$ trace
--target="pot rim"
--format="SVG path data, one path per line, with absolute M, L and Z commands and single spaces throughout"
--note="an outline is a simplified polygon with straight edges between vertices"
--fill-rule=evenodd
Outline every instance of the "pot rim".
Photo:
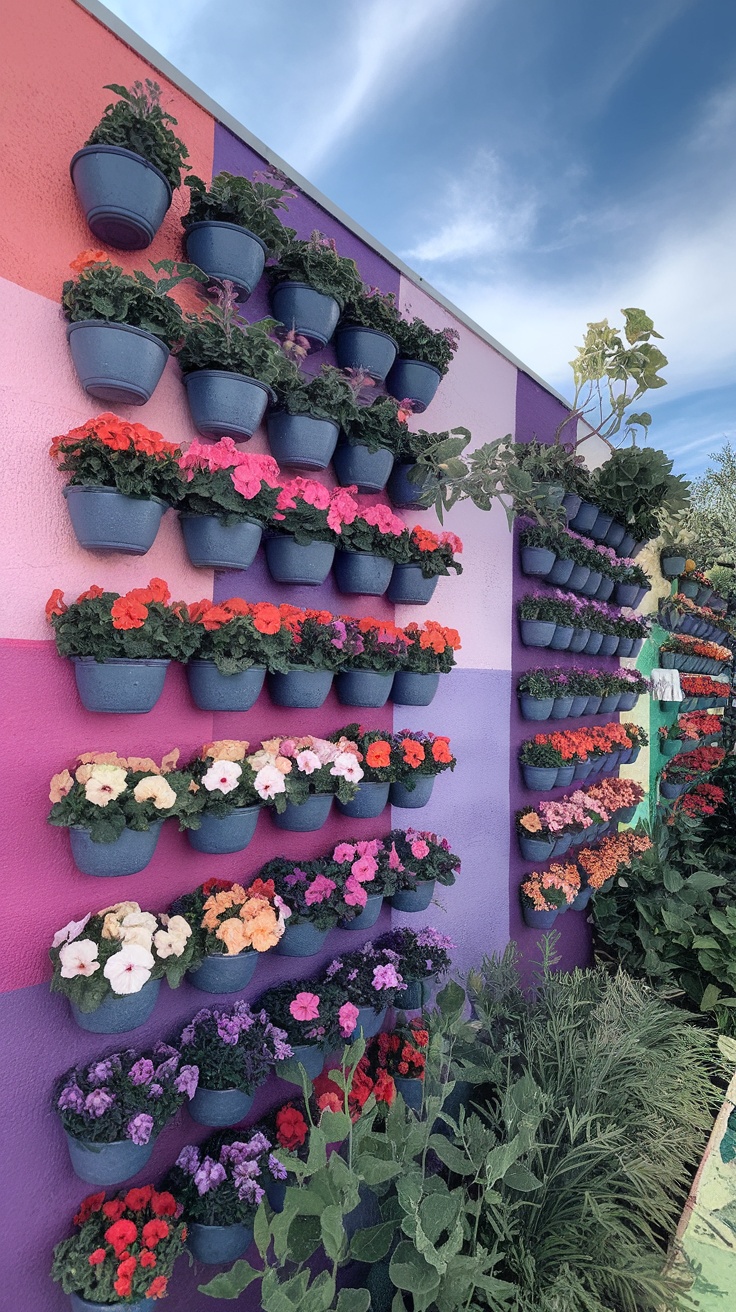
M 441 381 L 443 375 L 437 367 L 416 358 L 399 354 L 397 362 L 399 361 L 412 364 L 421 368 L 426 369 L 437 375 Z
M 310 284 L 302 281 L 285 278 L 274 284 L 271 290 L 272 296 L 280 287 L 289 286 L 308 290 L 316 295 L 321 297 L 326 300 L 329 300 L 339 305 L 337 298 L 327 293 L 320 292 Z
M 103 143 L 84 146 L 76 151 L 72 157 L 69 167 L 73 182 L 73 172 L 75 163 L 81 158 L 92 153 L 116 154 L 137 160 L 161 179 L 169 194 L 169 206 L 173 198 L 173 191 L 170 183 L 161 170 L 143 155 L 124 147 Z
M 235 378 L 266 391 L 272 402 L 276 399 L 275 394 L 270 386 L 255 378 L 234 371 L 212 368 L 197 370 L 191 370 L 183 375 L 184 383 L 187 387 L 191 378 L 202 376 Z
M 75 662 L 101 665 L 162 666 L 168 666 L 174 658 L 137 658 L 109 657 L 99 661 L 93 656 L 72 655 L 68 658 Z
M 134 497 L 121 492 L 118 488 L 105 485 L 81 485 L 68 483 L 62 490 L 62 494 L 66 499 L 70 493 L 81 493 L 90 492 L 108 494 L 112 494 L 123 497 L 128 500 L 146 503 L 152 502 L 170 508 L 172 504 L 153 494 L 145 497 Z
M 269 421 L 272 417 L 281 416 L 291 419 L 309 418 L 316 423 L 325 424 L 339 432 L 340 425 L 337 421 L 312 414 L 307 411 L 301 411 L 296 413 L 292 413 L 282 407 L 274 406 L 269 412 L 267 418 Z
M 134 334 L 144 338 L 156 344 L 164 352 L 167 359 L 170 355 L 170 349 L 161 338 L 135 326 L 104 319 L 90 318 L 67 323 L 66 334 L 68 341 L 73 331 L 90 325 Z
M 268 247 L 264 240 L 252 231 L 243 225 L 224 220 L 208 219 L 196 221 L 186 226 L 185 231 L 185 239 L 190 232 L 207 227 L 217 227 L 232 230 L 246 235 L 256 241 L 262 248 L 267 256 L 269 252 Z
M 182 511 L 177 511 L 178 515 L 180 519 L 215 519 L 222 520 L 228 512 L 224 512 L 220 515 L 213 513 L 202 513 Z M 255 525 L 261 528 L 265 527 L 261 521 L 249 516 L 244 515 L 239 517 L 238 524 L 232 525 L 223 525 L 223 527 L 237 527 L 241 522 Z
M 394 338 L 388 333 L 366 326 L 349 322 L 347 322 L 338 326 L 337 332 L 337 336 L 344 332 L 353 332 L 357 331 L 377 336 L 389 342 L 398 350 L 398 344 Z

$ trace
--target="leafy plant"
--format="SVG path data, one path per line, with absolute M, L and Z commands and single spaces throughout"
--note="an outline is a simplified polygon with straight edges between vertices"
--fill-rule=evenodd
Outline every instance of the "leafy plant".
M 311 377 L 305 374 L 295 367 L 285 372 L 274 387 L 278 407 L 291 415 L 309 415 L 317 419 L 326 419 L 336 422 L 342 427 L 350 425 L 357 412 L 354 386 L 349 376 L 333 366 L 323 365 L 319 373 Z
M 406 419 L 408 412 L 402 411 L 398 402 L 386 395 L 377 398 L 368 406 L 356 406 L 353 414 L 347 417 L 343 424 L 343 437 L 349 444 L 365 446 L 371 453 L 385 448 L 396 453 L 404 448 L 407 436 Z
M 587 332 L 575 358 L 571 361 L 575 390 L 570 416 L 563 421 L 557 431 L 556 440 L 567 425 L 582 418 L 592 429 L 594 434 L 608 441 L 624 427 L 625 437 L 634 437 L 636 429 L 642 429 L 646 435 L 652 416 L 645 412 L 627 415 L 628 408 L 649 390 L 660 389 L 667 381 L 659 375 L 668 360 L 650 338 L 661 339 L 661 335 L 654 330 L 653 321 L 642 309 L 632 307 L 620 310 L 625 319 L 622 329 L 610 326 L 607 319 L 587 325 Z
M 225 281 L 213 291 L 214 300 L 198 315 L 187 314 L 183 339 L 177 350 L 180 365 L 184 374 L 206 369 L 218 369 L 243 375 L 270 386 L 279 382 L 293 367 L 271 335 L 277 323 L 272 319 L 266 319 L 250 324 L 240 315 L 235 286 L 231 282 Z
M 306 283 L 315 290 L 336 300 L 342 311 L 347 303 L 360 297 L 362 290 L 362 282 L 354 260 L 339 255 L 335 241 L 314 229 L 308 240 L 291 240 L 275 264 L 266 269 L 272 286 L 285 281 Z
M 363 286 L 360 293 L 346 303 L 343 313 L 343 323 L 351 325 L 356 325 L 373 329 L 388 335 L 396 340 L 397 327 L 401 320 L 394 293 L 381 294 L 378 288 Z
M 252 1093 L 282 1061 L 292 1056 L 284 1031 L 273 1025 L 265 1011 L 254 1012 L 246 1001 L 238 1000 L 228 1010 L 220 1007 L 200 1009 L 182 1031 L 177 1043 L 184 1059 L 199 1069 L 199 1087 L 215 1090 L 239 1089 L 242 1093 Z
M 270 603 L 247 603 L 237 596 L 215 604 L 207 600 L 189 605 L 188 612 L 196 659 L 213 661 L 220 673 L 227 676 L 239 673 L 254 666 L 264 666 L 270 671 L 286 673 L 292 638 L 289 628 L 283 623 L 277 607 Z
M 177 126 L 177 120 L 160 105 L 161 87 L 149 78 L 143 83 L 135 81 L 130 88 L 115 84 L 107 84 L 104 89 L 110 90 L 121 99 L 106 106 L 103 117 L 84 145 L 107 145 L 121 147 L 142 156 L 162 172 L 173 190 L 180 186 L 182 172 L 190 167 L 186 162 L 189 153 L 183 142 L 174 134 L 169 125 Z
M 196 1090 L 198 1079 L 197 1067 L 180 1065 L 182 1055 L 168 1044 L 160 1043 L 151 1051 L 142 1053 L 133 1049 L 111 1054 L 88 1065 L 73 1067 L 57 1080 L 52 1104 L 67 1134 L 87 1143 L 114 1143 L 127 1140 L 137 1144 L 147 1143 L 158 1134 Z
M 182 513 L 217 516 L 226 526 L 248 519 L 264 525 L 274 513 L 280 488 L 280 469 L 272 457 L 238 450 L 232 438 L 226 437 L 215 443 L 205 443 L 195 439 L 178 461 L 183 477 L 179 508 Z
M 78 826 L 88 830 L 92 842 L 111 843 L 118 839 L 126 827 L 138 832 L 148 830 L 152 823 L 175 817 L 182 828 L 187 827 L 196 805 L 194 795 L 190 790 L 191 777 L 186 771 L 176 769 L 179 751 L 175 749 L 162 758 L 160 767 L 150 758 L 120 757 L 114 752 L 88 752 L 76 757 L 73 774 L 66 768 L 52 777 L 49 796 L 52 806 L 48 818 L 50 824 L 61 827 Z
M 265 1192 L 262 1184 L 287 1178 L 286 1170 L 271 1151 L 274 1145 L 260 1129 L 221 1130 L 203 1145 L 188 1144 L 181 1151 L 165 1182 L 165 1186 L 173 1192 L 183 1206 L 183 1218 L 186 1222 L 209 1226 L 252 1225 L 255 1212 Z
M 181 308 L 167 293 L 184 280 L 206 281 L 206 276 L 196 266 L 165 260 L 150 264 L 154 272 L 161 275 L 155 280 L 140 270 L 128 275 L 102 251 L 88 251 L 81 254 L 70 267 L 78 273 L 77 279 L 64 281 L 62 292 L 62 307 L 66 319 L 73 323 L 93 320 L 129 325 L 159 337 L 170 349 L 181 338 L 184 326 Z
M 57 650 L 60 656 L 92 657 L 99 662 L 116 658 L 149 660 L 158 659 L 188 660 L 196 649 L 197 635 L 185 622 L 181 603 L 171 603 L 167 585 L 162 580 L 152 579 L 147 588 L 137 588 L 124 595 L 108 592 L 94 585 L 67 606 L 59 589 L 55 590 L 47 606 L 47 616 L 55 632 Z
M 460 336 L 458 330 L 451 328 L 432 330 L 422 319 L 416 317 L 409 321 L 399 318 L 391 335 L 397 340 L 399 357 L 428 364 L 438 370 L 443 378 L 447 373 L 453 358 L 459 346 Z
M 150 430 L 140 423 L 132 423 L 107 412 L 64 434 L 54 438 L 50 450 L 51 457 L 56 460 L 61 471 L 70 475 L 67 485 L 81 487 L 111 487 L 127 496 L 143 498 L 158 497 L 174 506 L 181 496 L 181 476 L 177 462 L 182 453 L 180 447 L 164 441 L 160 434 Z
M 464 455 L 471 439 L 467 429 L 454 429 L 460 436 L 439 435 L 440 440 L 418 453 L 416 469 L 411 476 L 413 482 L 429 477 L 434 507 L 441 523 L 445 513 L 459 501 L 470 500 L 479 509 L 490 510 L 496 499 L 503 506 L 510 528 L 517 515 L 525 515 L 539 523 L 563 525 L 564 519 L 559 486 L 539 482 L 536 472 L 521 466 L 517 457 L 518 446 L 513 442 L 510 434 L 485 444 Z M 431 495 L 429 491 L 423 500 L 426 505 Z
M 198 222 L 215 221 L 231 223 L 246 229 L 265 242 L 269 258 L 276 258 L 284 252 L 295 235 L 294 230 L 284 226 L 275 211 L 288 209 L 287 201 L 293 199 L 296 193 L 284 186 L 274 184 L 286 181 L 281 176 L 270 170 L 262 175 L 254 174 L 254 180 L 222 171 L 213 178 L 210 188 L 198 177 L 193 175 L 185 180 L 185 184 L 190 190 L 190 209 L 181 219 L 185 231 Z
M 614 451 L 609 457 L 591 476 L 591 497 L 600 508 L 626 526 L 638 540 L 647 540 L 657 535 L 659 528 L 658 514 L 677 515 L 688 507 L 690 494 L 689 484 L 683 477 L 672 473 L 673 461 L 663 452 L 652 448 L 631 446 Z

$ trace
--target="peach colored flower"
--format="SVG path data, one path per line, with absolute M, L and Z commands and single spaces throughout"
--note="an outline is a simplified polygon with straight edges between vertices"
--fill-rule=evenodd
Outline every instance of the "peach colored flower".
M 177 800 L 177 793 L 161 775 L 150 775 L 139 781 L 133 791 L 134 798 L 139 804 L 149 800 L 153 802 L 155 808 L 159 810 L 169 809 L 175 805 Z
M 265 905 L 256 916 L 246 922 L 244 927 L 252 947 L 259 952 L 263 952 L 275 946 L 284 933 L 285 925 L 283 920 L 277 917 L 273 909 Z
M 69 771 L 65 769 L 62 772 L 55 774 L 50 782 L 49 800 L 53 803 L 58 803 L 71 791 L 74 781 Z
M 249 945 L 249 937 L 241 920 L 237 917 L 230 917 L 220 924 L 216 932 L 216 937 L 226 945 L 228 955 L 236 955 Z
M 112 801 L 116 799 L 126 788 L 127 775 L 126 771 L 117 766 L 107 765 L 94 765 L 89 778 L 85 785 L 85 797 L 90 803 L 104 808 Z
M 239 762 L 244 759 L 250 745 L 247 741 L 231 740 L 220 740 L 204 744 L 200 754 L 202 759 L 211 758 L 223 761 Z
M 132 772 L 158 775 L 161 773 L 159 768 L 155 761 L 148 757 L 130 757 L 125 760 L 117 762 L 127 768 Z

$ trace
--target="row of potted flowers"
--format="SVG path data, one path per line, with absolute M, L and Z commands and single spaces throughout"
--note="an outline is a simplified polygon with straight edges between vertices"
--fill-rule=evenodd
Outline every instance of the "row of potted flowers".
M 703 710 L 728 706 L 730 684 L 727 679 L 718 679 L 705 675 L 680 674 L 680 682 L 683 698 L 679 704 L 680 711 Z M 665 709 L 672 704 L 663 703 Z
M 661 726 L 658 732 L 660 753 L 668 759 L 680 753 L 688 753 L 698 746 L 709 746 L 719 741 L 722 733 L 722 718 L 704 711 L 682 714 L 673 724 Z
M 691 673 L 719 674 L 732 659 L 731 650 L 714 642 L 702 640 L 692 636 L 679 633 L 673 635 L 660 646 L 660 665 L 664 668 L 669 668 Z
M 520 853 L 524 859 L 539 862 L 564 855 L 570 848 L 602 838 L 617 823 L 630 823 L 638 806 L 644 797 L 644 789 L 632 780 L 616 778 L 601 781 L 576 790 L 567 796 L 556 800 L 542 800 L 535 806 L 525 807 L 516 813 L 515 828 Z
M 170 661 L 185 663 L 192 700 L 199 709 L 211 711 L 244 711 L 253 708 L 267 678 L 270 697 L 280 707 L 321 708 L 333 685 L 342 705 L 379 708 L 390 699 L 400 705 L 430 705 L 441 679 L 455 665 L 454 652 L 460 648 L 460 634 L 433 621 L 398 627 L 391 620 L 333 615 L 327 610 L 309 610 L 285 604 L 250 603 L 237 596 L 215 603 L 207 599 L 194 603 L 172 602 L 167 583 L 154 577 L 145 588 L 135 588 L 122 595 L 94 585 L 68 605 L 61 590 L 55 589 L 45 609 L 54 630 L 58 655 L 72 660 L 78 693 L 87 711 L 134 714 L 152 711 L 162 693 Z
M 536 735 L 522 744 L 519 757 L 524 783 L 529 790 L 547 791 L 586 779 L 592 775 L 612 773 L 624 764 L 628 764 L 637 758 L 641 747 L 648 745 L 648 734 L 642 727 L 632 723 L 623 724 L 617 721 L 601 726 L 592 726 Z
M 701 570 L 692 569 L 682 574 L 678 581 L 677 593 L 690 600 L 700 607 L 708 607 L 719 613 L 725 612 L 727 605 L 727 601 L 719 595 L 708 578 Z
M 723 747 L 713 746 L 700 746 L 688 753 L 685 760 L 674 759 L 659 775 L 659 788 L 661 797 L 673 801 L 687 791 L 694 782 L 700 782 L 704 776 L 717 768 L 726 756 Z
M 630 559 L 646 544 L 642 541 L 636 539 L 626 526 L 597 504 L 583 497 L 577 498 L 578 504 L 572 503 L 568 512 L 568 522 L 571 529 L 617 552 L 620 557 Z
M 461 540 L 449 532 L 435 534 L 417 525 L 410 529 L 385 503 L 361 506 L 353 495 L 356 486 L 328 489 L 323 483 L 301 476 L 285 481 L 273 457 L 240 452 L 229 437 L 213 445 L 193 442 L 185 454 L 163 442 L 159 434 L 129 434 L 130 426 L 104 415 L 53 441 L 51 452 L 71 478 L 64 491 L 79 545 L 91 550 L 144 554 L 151 547 L 167 505 L 177 504 L 185 544 L 191 563 L 202 568 L 249 569 L 267 532 L 264 549 L 270 574 L 279 583 L 321 585 L 334 567 L 336 584 L 343 593 L 389 594 L 392 601 L 426 605 L 433 595 L 439 575 L 463 571 L 455 556 L 463 550 Z
M 342 813 L 352 818 L 374 818 L 389 804 L 416 809 L 428 803 L 437 774 L 456 765 L 446 737 L 408 731 L 389 735 L 379 731 L 365 732 L 356 723 L 326 739 L 309 736 L 276 737 L 259 744 L 254 752 L 246 740 L 221 740 L 207 744 L 185 768 L 178 768 L 179 751 L 175 748 L 158 764 L 150 758 L 122 757 L 115 753 L 88 752 L 77 757 L 72 771 L 64 769 L 51 779 L 49 823 L 69 830 L 72 857 L 81 873 L 110 876 L 135 874 L 145 868 L 153 856 L 164 820 L 175 818 L 196 851 L 219 854 L 244 850 L 253 837 L 261 809 L 271 810 L 277 828 L 301 832 L 320 830 L 328 818 L 334 797 Z
M 520 555 L 522 572 L 527 576 L 539 578 L 550 584 L 566 588 L 571 592 L 606 602 L 612 598 L 615 604 L 635 608 L 651 586 L 649 578 L 640 566 L 631 558 L 621 558 L 611 549 L 560 526 L 525 523 L 520 536 Z
M 633 857 L 642 854 L 651 848 L 651 841 L 646 834 L 631 831 L 607 836 L 596 848 L 583 848 L 577 854 L 576 863 L 554 864 L 543 872 L 533 871 L 521 885 L 521 904 L 525 923 L 530 927 L 546 929 L 551 928 L 558 915 L 569 910 L 584 910 L 595 892 L 609 890 L 617 874 L 628 867 Z
M 649 622 L 645 617 L 625 616 L 618 610 L 604 603 L 592 600 L 585 601 L 555 589 L 549 594 L 528 594 L 518 604 L 519 631 L 523 645 L 561 651 L 569 650 L 579 654 L 609 656 L 637 656 L 649 631 Z
M 614 672 L 576 666 L 562 667 L 536 667 L 521 675 L 516 686 L 522 717 L 530 721 L 546 721 L 633 710 L 640 696 L 650 690 L 650 681 L 636 670 L 622 669 Z
M 710 608 L 698 606 L 683 594 L 677 594 L 668 599 L 660 600 L 657 619 L 660 626 L 669 631 L 705 639 L 724 644 L 736 634 L 736 628 L 733 623 Z

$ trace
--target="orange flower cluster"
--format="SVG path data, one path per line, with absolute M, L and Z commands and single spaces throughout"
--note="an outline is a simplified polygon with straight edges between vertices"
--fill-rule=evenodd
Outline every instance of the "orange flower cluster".
M 578 853 L 578 862 L 586 877 L 586 883 L 595 890 L 599 889 L 621 869 L 629 866 L 633 857 L 649 850 L 653 844 L 646 834 L 628 831 L 606 837 L 596 848 L 582 848 Z
M 64 434 L 54 438 L 49 451 L 52 458 L 77 454 L 84 443 L 98 443 L 113 451 L 133 451 L 157 460 L 178 459 L 182 453 L 179 446 L 165 441 L 162 435 L 140 423 L 124 420 L 109 411 Z
M 190 603 L 187 608 L 190 621 L 200 624 L 206 631 L 217 631 L 236 617 L 251 617 L 256 630 L 265 635 L 273 635 L 288 627 L 281 614 L 281 608 L 269 603 L 258 603 L 252 604 L 239 597 L 234 597 L 219 603 L 215 603 L 207 599 L 194 603 Z
M 169 604 L 171 593 L 166 582 L 158 578 L 152 578 L 146 588 L 134 588 L 127 593 L 116 598 L 111 607 L 110 613 L 112 617 L 113 627 L 119 630 L 126 630 L 142 628 L 149 614 L 148 608 L 152 603 Z M 68 608 L 64 602 L 64 592 L 60 589 L 55 589 L 46 603 L 45 612 L 47 620 L 65 614 Z M 94 600 L 104 595 L 104 589 L 95 584 L 76 597 L 77 604 L 89 600 Z M 171 607 L 178 614 L 178 602 Z
M 683 694 L 688 697 L 722 697 L 728 694 L 728 684 L 706 675 L 681 674 L 680 678 Z
M 685 634 L 675 634 L 663 644 L 661 650 L 694 655 L 721 662 L 731 661 L 732 655 L 728 648 L 711 641 L 707 641 Z
M 536 911 L 547 911 L 557 909 L 564 904 L 570 906 L 580 891 L 581 883 L 579 869 L 573 864 L 553 863 L 546 872 L 532 872 L 521 886 L 522 898 Z
M 444 626 L 434 621 L 426 621 L 422 628 L 413 621 L 404 627 L 403 634 L 411 642 L 418 641 L 421 650 L 430 650 L 439 655 L 443 654 L 448 647 L 454 651 L 459 650 L 461 646 L 460 637 L 458 631 Z
M 276 945 L 284 932 L 284 921 L 275 904 L 275 889 L 273 880 L 256 879 L 246 890 L 238 883 L 213 891 L 203 904 L 202 928 L 214 934 L 225 946 L 227 955 L 235 955 L 246 949 L 264 952 Z
M 630 748 L 631 740 L 624 725 L 619 722 L 612 722 L 603 726 L 589 726 L 546 734 L 540 733 L 534 736 L 533 743 L 538 746 L 549 746 L 560 755 L 563 762 L 587 761 L 590 757 Z

